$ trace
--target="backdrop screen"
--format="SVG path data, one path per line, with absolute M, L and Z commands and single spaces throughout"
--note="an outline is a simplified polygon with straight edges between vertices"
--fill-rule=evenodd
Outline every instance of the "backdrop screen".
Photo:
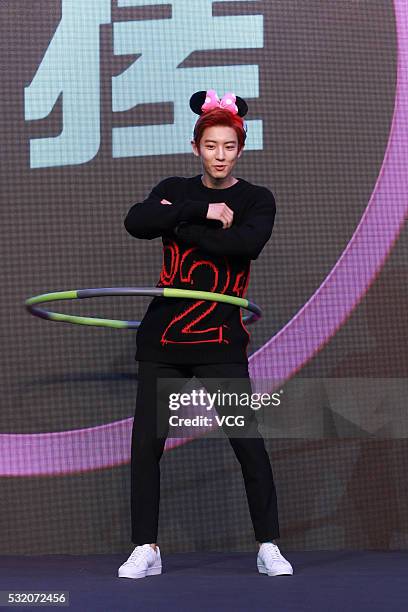
M 169 176 L 194 176 L 202 171 L 200 160 L 193 155 L 190 142 L 196 117 L 189 107 L 189 97 L 197 90 L 233 91 L 248 102 L 247 143 L 233 174 L 273 191 L 277 209 L 274 230 L 260 257 L 252 263 L 247 297 L 262 308 L 263 317 L 250 328 L 249 362 L 252 379 L 279 379 L 287 394 L 279 408 L 269 408 L 265 437 L 277 489 L 281 535 L 286 549 L 405 548 L 408 543 L 407 489 L 408 243 L 405 223 L 408 206 L 408 20 L 405 0 L 280 0 L 268 1 L 156 0 L 15 0 L 1 5 L 1 187 L 2 332 L 0 437 L 1 516 L 0 554 L 93 553 L 124 551 L 130 546 L 130 442 L 137 386 L 138 361 L 134 361 L 136 330 L 55 323 L 31 316 L 23 304 L 28 297 L 48 292 L 99 287 L 155 287 L 162 263 L 162 239 L 140 240 L 129 235 L 122 224 L 131 205 L 144 199 L 156 183 Z M 168 440 L 161 464 L 161 504 L 158 542 L 168 551 L 253 549 L 254 539 L 240 467 L 227 439 L 200 438 Z M 141 320 L 152 298 L 125 296 L 51 303 L 51 311 L 112 319 Z

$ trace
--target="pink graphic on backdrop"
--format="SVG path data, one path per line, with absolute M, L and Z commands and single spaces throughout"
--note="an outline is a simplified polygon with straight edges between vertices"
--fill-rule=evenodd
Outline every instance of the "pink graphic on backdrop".
M 301 309 L 281 330 L 249 358 L 251 379 L 270 379 L 283 382 L 291 377 L 321 350 L 345 322 L 367 291 L 382 267 L 401 231 L 408 214 L 408 116 L 407 108 L 408 92 L 408 17 L 405 0 L 394 0 L 398 50 L 397 81 L 393 119 L 387 147 L 379 176 L 365 211 L 349 243 L 329 275 Z M 0 434 L 0 476 L 53 476 L 106 468 L 129 462 L 133 418 L 129 418 L 100 426 L 61 432 L 26 434 Z M 194 438 L 169 438 L 166 443 L 166 451 L 187 442 Z

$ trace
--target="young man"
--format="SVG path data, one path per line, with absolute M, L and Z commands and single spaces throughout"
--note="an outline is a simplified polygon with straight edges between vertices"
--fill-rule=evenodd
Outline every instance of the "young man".
M 256 260 L 271 235 L 276 211 L 274 196 L 266 187 L 257 186 L 231 174 L 243 150 L 246 134 L 242 118 L 248 110 L 246 101 L 230 92 L 220 100 L 214 90 L 196 92 L 190 99 L 190 108 L 199 115 L 191 142 L 194 154 L 201 159 L 203 174 L 188 178 L 175 176 L 162 180 L 152 191 L 147 199 L 132 206 L 124 222 L 126 230 L 136 238 L 151 239 L 161 236 L 163 244 L 163 263 L 158 286 L 194 289 L 244 297 L 248 285 L 251 260 Z M 234 379 L 251 394 L 247 352 L 249 335 L 242 321 L 242 313 L 237 306 L 211 301 L 157 297 L 151 301 L 137 333 L 138 386 L 132 436 L 131 469 L 131 512 L 132 542 L 137 546 L 118 571 L 118 577 L 138 578 L 161 573 L 162 565 L 157 539 L 160 491 L 160 462 L 169 428 L 168 413 L 158 415 L 157 384 L 160 378 L 190 378 L 194 376 L 204 380 L 208 391 L 214 389 L 211 379 Z M 253 409 L 240 407 L 238 412 L 245 417 L 245 429 L 242 436 L 224 429 L 242 469 L 250 514 L 259 548 L 257 559 L 258 572 L 270 575 L 293 574 L 292 566 L 281 554 L 275 540 L 279 535 L 277 499 L 270 463 Z

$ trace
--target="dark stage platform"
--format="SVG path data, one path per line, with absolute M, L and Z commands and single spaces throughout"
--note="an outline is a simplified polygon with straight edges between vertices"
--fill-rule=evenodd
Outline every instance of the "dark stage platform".
M 281 551 L 294 566 L 294 575 L 273 577 L 259 574 L 256 568 L 256 553 L 236 553 L 213 552 L 168 554 L 162 549 L 163 571 L 161 575 L 135 580 L 116 577 L 118 567 L 127 558 L 127 554 L 78 556 L 60 555 L 34 556 L 1 556 L 0 591 L 69 591 L 70 607 L 50 607 L 76 611 L 121 612 L 140 610 L 213 611 L 238 610 L 255 612 L 255 610 L 334 612 L 338 611 L 369 612 L 381 612 L 404 611 L 408 609 L 408 551 L 325 551 L 299 552 Z

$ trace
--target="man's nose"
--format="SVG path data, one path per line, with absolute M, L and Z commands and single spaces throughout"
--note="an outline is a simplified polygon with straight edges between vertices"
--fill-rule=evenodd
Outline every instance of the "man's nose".
M 217 160 L 221 160 L 221 161 L 225 159 L 224 149 L 219 149 L 216 156 L 217 158 Z

